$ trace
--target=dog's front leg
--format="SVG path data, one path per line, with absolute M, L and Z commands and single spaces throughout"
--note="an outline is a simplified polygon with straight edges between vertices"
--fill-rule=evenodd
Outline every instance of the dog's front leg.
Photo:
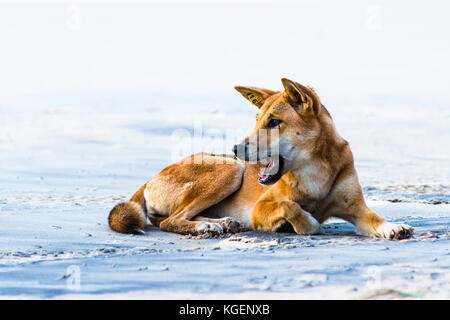
M 345 179 L 340 179 L 330 194 L 331 204 L 323 215 L 318 219 L 322 222 L 331 217 L 338 217 L 347 221 L 355 225 L 360 233 L 364 235 L 397 240 L 410 238 L 413 234 L 413 228 L 405 224 L 396 224 L 388 222 L 379 216 L 366 205 L 363 194 L 354 168 L 345 177 Z
M 274 232 L 286 222 L 291 224 L 297 234 L 315 234 L 321 231 L 319 222 L 307 212 L 300 207 L 297 203 L 290 200 L 263 200 L 258 201 L 252 213 L 252 225 L 254 230 Z
M 388 222 L 376 214 L 376 213 L 366 206 L 364 202 L 360 202 L 350 207 L 343 207 L 341 204 L 330 208 L 330 216 L 338 217 L 350 222 L 356 226 L 359 233 L 363 235 L 384 238 L 394 240 L 398 240 L 410 238 L 412 237 L 414 229 L 410 226 L 405 224 L 396 224 Z

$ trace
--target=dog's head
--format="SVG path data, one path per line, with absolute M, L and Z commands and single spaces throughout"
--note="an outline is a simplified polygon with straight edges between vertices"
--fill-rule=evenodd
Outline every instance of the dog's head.
M 259 179 L 260 184 L 270 185 L 276 182 L 287 172 L 299 166 L 310 158 L 317 140 L 321 133 L 321 126 L 318 120 L 321 109 L 321 103 L 315 92 L 310 88 L 284 78 L 282 82 L 285 91 L 281 92 L 258 88 L 236 86 L 235 89 L 251 102 L 259 108 L 255 126 L 252 132 L 239 144 L 234 146 L 233 150 L 238 158 L 248 161 L 261 161 L 267 164 Z

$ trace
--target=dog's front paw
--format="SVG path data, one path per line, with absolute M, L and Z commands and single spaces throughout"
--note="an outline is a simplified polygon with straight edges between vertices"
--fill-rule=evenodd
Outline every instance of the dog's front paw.
M 380 237 L 393 240 L 399 240 L 411 238 L 413 236 L 414 228 L 408 225 L 404 224 L 395 224 L 387 222 L 382 223 L 377 229 L 377 231 Z
M 245 231 L 245 226 L 239 221 L 230 217 L 226 217 L 221 219 L 220 224 L 224 231 L 228 233 L 236 233 Z
M 217 223 L 204 222 L 200 222 L 196 229 L 198 235 L 208 235 L 212 236 L 222 234 L 224 231 L 221 225 Z

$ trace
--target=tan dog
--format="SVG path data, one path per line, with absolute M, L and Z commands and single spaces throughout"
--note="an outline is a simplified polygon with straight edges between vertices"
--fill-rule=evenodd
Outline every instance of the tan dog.
M 273 232 L 290 224 L 297 234 L 312 234 L 320 232 L 320 224 L 332 217 L 341 218 L 355 225 L 360 233 L 370 236 L 394 239 L 404 239 L 412 236 L 413 228 L 407 225 L 398 225 L 387 222 L 366 206 L 354 165 L 353 156 L 348 143 L 337 133 L 330 115 L 313 89 L 283 78 L 284 92 L 244 87 L 235 87 L 239 92 L 259 108 L 256 125 L 252 133 L 233 149 L 237 157 L 204 153 L 193 155 L 164 169 L 137 191 L 130 201 L 116 205 L 109 214 L 109 224 L 114 231 L 125 233 L 142 233 L 148 216 L 153 225 L 159 226 L 161 230 L 185 234 L 235 232 L 245 229 L 250 229 Z

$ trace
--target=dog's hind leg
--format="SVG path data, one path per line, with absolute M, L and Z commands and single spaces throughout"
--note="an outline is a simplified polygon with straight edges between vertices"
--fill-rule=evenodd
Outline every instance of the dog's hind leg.
M 215 222 L 203 220 L 194 221 L 197 215 L 208 208 L 220 202 L 233 193 L 241 186 L 243 173 L 246 168 L 241 162 L 223 157 L 206 154 L 202 154 L 202 163 L 185 163 L 181 162 L 162 171 L 159 176 L 152 180 L 147 195 L 149 199 L 148 203 L 161 212 L 163 208 L 170 212 L 169 217 L 159 222 L 160 230 L 182 234 L 222 233 L 226 227 L 225 220 Z
M 217 218 L 209 218 L 198 215 L 192 220 L 197 221 L 202 221 L 206 222 L 219 224 L 222 228 L 224 232 L 231 233 L 236 233 L 245 231 L 246 229 L 245 225 L 243 224 L 239 221 L 231 217 Z
M 219 223 L 200 221 L 191 221 L 197 214 L 210 206 L 209 202 L 203 202 L 193 201 L 193 202 L 184 207 L 180 208 L 180 210 L 161 222 L 159 226 L 161 230 L 186 235 L 190 234 L 194 235 L 205 234 L 219 234 L 223 233 L 223 229 Z
M 191 234 L 195 235 L 202 234 L 220 234 L 224 232 L 230 232 L 230 230 L 240 230 L 241 225 L 235 220 L 230 218 L 216 219 L 202 217 L 198 217 L 198 214 L 204 210 L 221 201 L 236 190 L 230 187 L 230 184 L 226 185 L 219 184 L 216 188 L 210 188 L 206 190 L 199 185 L 198 187 L 203 192 L 194 198 L 189 197 L 183 202 L 175 212 L 159 224 L 161 230 L 171 232 L 182 234 Z

